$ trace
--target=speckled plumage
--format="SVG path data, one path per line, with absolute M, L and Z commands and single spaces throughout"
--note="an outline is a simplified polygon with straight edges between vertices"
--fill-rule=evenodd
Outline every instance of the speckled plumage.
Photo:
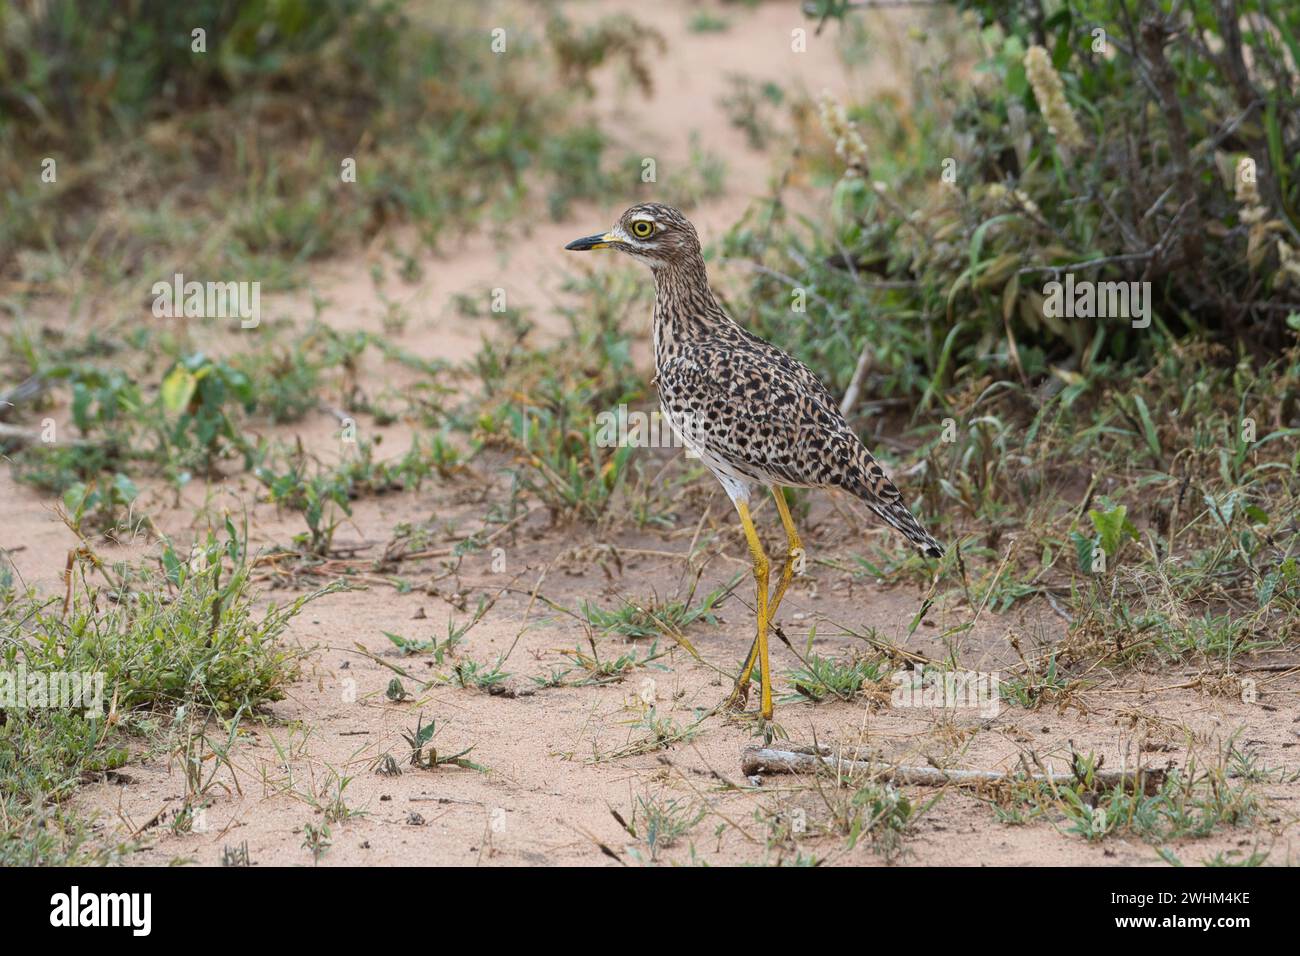
M 657 384 L 665 413 L 686 445 L 715 473 L 734 503 L 751 556 L 755 583 L 756 635 L 732 692 L 721 706 L 733 710 L 745 706 L 751 675 L 757 666 L 761 684 L 760 717 L 771 720 L 774 708 L 769 632 L 804 550 L 780 486 L 840 487 L 857 496 L 924 554 L 939 558 L 943 550 L 901 502 L 901 495 L 846 422 L 825 387 L 806 366 L 735 324 L 711 294 L 697 233 L 677 209 L 651 202 L 629 208 L 610 232 L 578 239 L 565 247 L 571 250 L 615 248 L 651 266 L 655 279 L 654 344 Z M 750 513 L 749 498 L 754 484 L 770 489 L 789 544 L 776 588 L 769 595 L 770 563 Z
M 596 248 L 601 244 L 620 249 L 651 266 L 657 290 L 654 312 L 654 346 L 657 383 L 664 411 L 683 440 L 715 474 L 734 501 L 748 501 L 752 486 L 839 487 L 858 497 L 927 556 L 942 556 L 942 548 L 907 509 L 897 488 L 845 420 L 832 396 L 812 371 L 789 355 L 736 324 L 711 293 L 698 238 L 692 225 L 676 209 L 651 202 L 628 208 L 612 232 L 572 244 L 572 248 Z M 642 239 L 633 233 L 649 222 L 653 231 Z

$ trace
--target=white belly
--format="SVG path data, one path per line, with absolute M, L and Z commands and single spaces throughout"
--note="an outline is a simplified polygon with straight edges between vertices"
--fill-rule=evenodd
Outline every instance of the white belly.
M 733 502 L 749 502 L 751 488 L 755 483 L 754 479 L 739 472 L 730 462 L 715 454 L 694 434 L 694 429 L 675 419 L 667 407 L 661 404 L 661 412 L 689 454 L 700 459 L 718 479 Z

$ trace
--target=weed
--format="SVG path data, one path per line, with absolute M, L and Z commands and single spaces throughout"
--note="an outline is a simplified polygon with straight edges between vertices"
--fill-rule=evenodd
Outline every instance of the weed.
M 409 748 L 409 764 L 420 769 L 433 769 L 442 765 L 451 765 L 486 772 L 484 768 L 466 759 L 466 755 L 472 751 L 472 746 L 450 755 L 439 754 L 432 742 L 438 732 L 436 720 L 432 720 L 426 724 L 422 722 L 422 713 L 418 718 L 413 732 L 403 732 L 403 737 Z
M 803 660 L 803 666 L 786 674 L 798 693 L 787 698 L 792 701 L 802 699 L 820 702 L 830 697 L 842 700 L 850 700 L 861 691 L 865 684 L 879 684 L 884 676 L 883 670 L 884 660 L 863 657 L 846 663 L 810 652 Z
M 243 841 L 237 846 L 227 845 L 222 848 L 221 864 L 224 867 L 248 867 L 252 865 L 247 841 Z
M 460 687 L 490 691 L 502 685 L 510 675 L 500 669 L 502 661 L 498 660 L 497 664 L 490 665 L 471 660 L 457 662 L 452 668 L 450 680 L 455 682 Z
M 848 791 L 838 791 L 826 798 L 834 828 L 845 836 L 847 849 L 853 849 L 865 836 L 869 840 L 872 850 L 884 857 L 887 862 L 896 862 L 905 853 L 905 839 L 919 817 L 934 801 L 922 808 L 916 808 L 904 792 L 890 784 L 873 781 L 850 784 Z
M 622 824 L 633 838 L 644 842 L 649 850 L 651 862 L 658 862 L 660 850 L 672 847 L 689 834 L 707 815 L 707 810 L 692 802 L 684 801 L 674 797 L 664 798 L 659 796 L 637 798 L 628 822 Z M 615 818 L 622 823 L 622 818 L 615 813 Z
M 303 827 L 304 838 L 302 844 L 302 848 L 307 850 L 312 854 L 313 862 L 318 863 L 332 845 L 330 827 L 326 822 L 318 825 L 308 821 Z
M 614 611 L 607 611 L 588 602 L 582 603 L 582 613 L 588 623 L 604 634 L 618 634 L 630 639 L 636 639 L 669 635 L 681 635 L 686 628 L 698 621 L 717 626 L 716 608 L 730 592 L 730 587 L 721 587 L 709 593 L 697 604 L 690 604 L 692 594 L 684 601 L 670 601 L 660 604 L 657 600 L 641 603 L 625 599 L 622 607 Z
M 73 568 L 66 612 L 58 601 L 17 594 L 0 616 L 0 671 L 87 675 L 102 679 L 101 713 L 66 707 L 7 709 L 0 723 L 0 804 L 10 825 L 0 837 L 0 860 L 48 862 L 86 859 L 108 851 L 85 849 L 85 831 L 60 810 L 60 803 L 86 774 L 106 772 L 126 764 L 132 734 L 155 733 L 153 714 L 169 725 L 178 716 L 202 723 L 209 716 L 231 718 L 231 736 L 224 740 L 186 736 L 187 809 L 209 787 L 217 765 L 227 764 L 238 715 L 251 713 L 280 698 L 297 675 L 300 652 L 284 647 L 281 640 L 291 620 L 324 589 L 255 615 L 243 538 L 228 521 L 221 536 L 210 532 L 184 560 L 166 545 L 159 569 L 146 565 L 109 570 L 91 554 Z M 84 564 L 100 569 L 108 584 L 93 586 Z M 203 751 L 212 759 L 207 775 L 199 774 Z
M 653 663 L 660 658 L 666 656 L 667 652 L 659 651 L 657 640 L 640 656 L 634 649 L 611 659 L 601 659 L 595 641 L 590 641 L 590 655 L 579 647 L 562 653 L 565 657 L 583 671 L 582 678 L 572 683 L 578 686 L 587 685 L 598 685 L 621 682 L 633 671 L 642 667 L 655 667 L 664 671 L 668 668 Z M 568 684 L 567 676 L 571 671 L 567 670 L 560 674 L 553 673 L 548 682 L 558 679 Z
M 660 717 L 652 705 L 632 726 L 632 730 L 641 729 L 646 731 L 645 735 L 613 751 L 608 757 L 614 759 L 650 753 L 663 749 L 677 743 L 688 742 L 696 737 L 702 718 L 686 726 L 681 726 L 671 717 Z

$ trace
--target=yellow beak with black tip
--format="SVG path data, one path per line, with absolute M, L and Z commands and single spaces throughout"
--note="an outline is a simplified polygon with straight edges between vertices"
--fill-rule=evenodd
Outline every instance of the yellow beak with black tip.
M 603 234 L 593 235 L 575 240 L 567 244 L 564 249 L 574 251 L 584 251 L 608 248 L 621 242 L 620 237 L 611 231 Z

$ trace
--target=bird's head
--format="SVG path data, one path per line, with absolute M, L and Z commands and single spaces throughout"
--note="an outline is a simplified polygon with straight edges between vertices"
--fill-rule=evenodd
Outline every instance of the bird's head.
M 677 209 L 658 203 L 636 204 L 625 211 L 610 231 L 578 239 L 565 246 L 566 250 L 581 251 L 609 248 L 625 252 L 655 269 L 665 265 L 699 256 L 701 247 L 694 227 Z

